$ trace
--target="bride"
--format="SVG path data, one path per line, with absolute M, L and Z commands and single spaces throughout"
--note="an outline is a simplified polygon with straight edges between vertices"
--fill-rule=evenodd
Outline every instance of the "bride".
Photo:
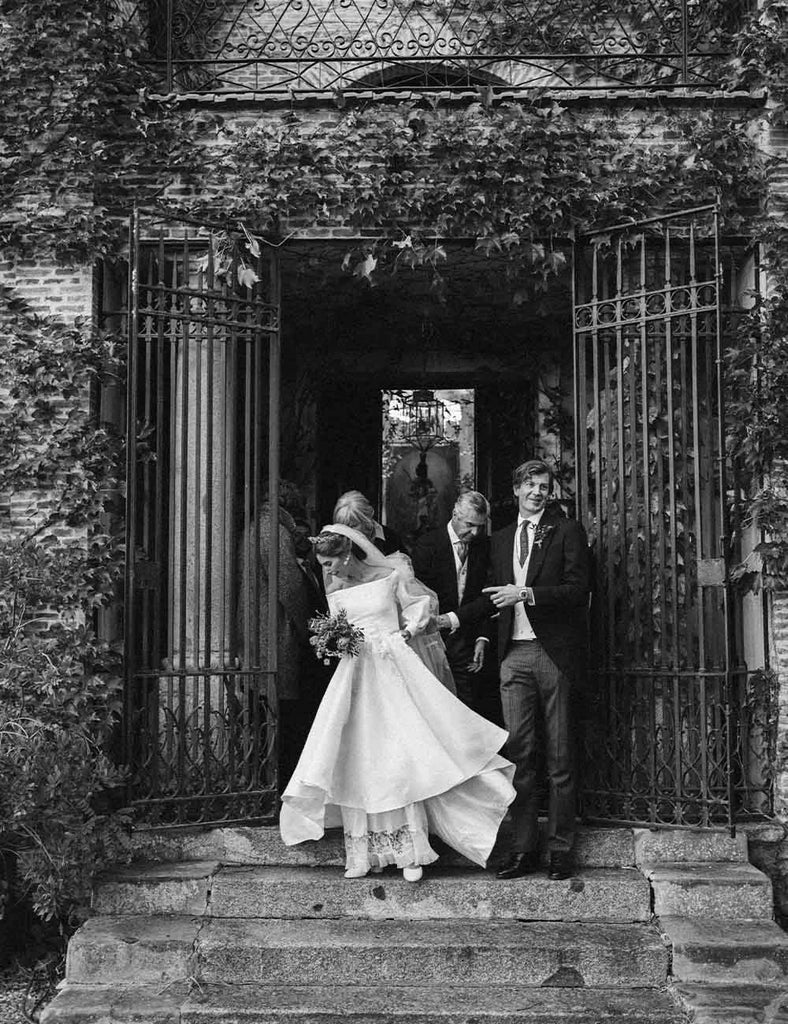
M 430 832 L 473 861 L 484 866 L 494 844 L 501 821 L 515 795 L 511 782 L 514 766 L 497 754 L 508 734 L 471 711 L 447 690 L 406 643 L 427 627 L 430 617 L 430 591 L 410 586 L 400 564 L 384 555 L 356 529 L 339 524 L 327 525 L 315 540 L 315 553 L 324 571 L 330 613 L 345 611 L 350 622 L 365 631 L 359 655 L 341 659 L 321 703 L 298 764 L 283 795 L 280 831 L 287 846 L 320 838 L 326 828 L 344 828 L 347 878 L 358 878 L 392 864 L 402 868 L 405 879 L 416 882 L 422 875 L 422 866 L 438 859 L 428 840 Z

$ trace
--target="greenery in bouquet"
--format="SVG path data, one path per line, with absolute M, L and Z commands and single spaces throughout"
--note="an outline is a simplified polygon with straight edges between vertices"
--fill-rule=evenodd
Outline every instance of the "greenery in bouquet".
M 364 631 L 348 621 L 347 614 L 343 609 L 334 615 L 320 613 L 309 621 L 309 628 L 311 633 L 310 644 L 314 647 L 316 656 L 323 660 L 324 664 L 330 664 L 330 659 L 357 656 L 364 641 Z

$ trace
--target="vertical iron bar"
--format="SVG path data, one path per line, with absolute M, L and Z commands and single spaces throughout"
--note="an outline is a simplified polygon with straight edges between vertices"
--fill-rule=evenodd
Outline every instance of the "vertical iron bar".
M 260 672 L 262 637 L 267 634 L 267 619 L 263 623 L 261 573 L 259 550 L 263 512 L 262 502 L 254 484 L 259 456 L 257 449 L 257 420 L 260 412 L 254 408 L 254 380 L 259 372 L 254 343 L 254 335 L 248 327 L 239 335 L 234 327 L 233 332 L 244 358 L 243 372 L 244 392 L 243 417 L 243 477 L 244 571 L 243 575 L 245 620 L 244 630 L 247 656 L 249 660 L 246 667 L 255 669 L 255 674 L 246 677 L 249 706 L 252 710 L 243 739 L 245 756 L 250 766 L 260 762 L 263 738 L 260 718 L 263 700 Z M 234 320 L 240 321 L 239 305 L 233 299 Z
M 234 325 L 222 333 L 221 356 L 223 369 L 224 402 L 222 412 L 222 458 L 220 488 L 221 542 L 225 569 L 222 590 L 222 647 L 228 640 L 226 632 L 229 626 L 229 641 L 235 645 L 231 652 L 244 671 L 250 668 L 250 640 L 248 630 L 243 629 L 234 612 L 244 600 L 244 616 L 248 621 L 248 577 L 244 575 L 248 562 L 249 537 L 247 517 L 244 504 L 238 516 L 239 503 L 236 454 L 238 409 L 238 378 L 237 374 L 238 352 L 236 329 Z M 236 777 L 235 753 L 237 743 L 242 761 L 246 753 L 244 728 L 249 728 L 248 708 L 251 688 L 248 677 L 234 677 L 229 726 L 231 754 L 229 764 L 232 777 Z M 227 286 L 224 282 L 220 292 L 220 307 L 228 317 L 232 308 L 227 299 Z M 210 286 L 217 292 L 213 248 L 212 242 L 209 253 Z M 238 716 L 236 697 L 247 702 L 247 712 Z M 237 643 L 242 635 L 243 646 Z
M 578 293 L 578 250 L 576 238 L 572 236 L 572 305 L 574 346 L 573 353 L 574 387 L 575 483 L 575 507 L 577 520 L 589 530 L 588 511 L 587 442 L 585 364 L 585 336 L 581 333 L 577 319 Z
M 178 371 L 180 360 L 182 329 L 177 318 L 177 252 L 173 252 L 170 274 L 171 288 L 168 296 L 166 285 L 167 272 L 166 263 L 160 265 L 160 291 L 163 305 L 171 312 L 170 323 L 170 385 L 169 404 L 171 412 L 171 420 L 169 444 L 170 492 L 170 503 L 168 557 L 168 631 L 169 645 L 168 656 L 172 670 L 179 667 L 175 655 L 179 626 L 176 620 L 176 610 L 179 617 L 181 608 L 180 569 L 176 577 L 176 552 L 178 548 L 178 530 L 182 521 L 183 505 L 179 495 L 176 469 L 179 464 L 178 457 L 180 438 L 178 431 L 183 419 L 183 414 L 178 418 Z M 175 761 L 177 746 L 174 711 L 175 703 L 176 677 L 170 674 L 167 678 L 167 717 L 166 748 L 167 764 L 171 771 Z
M 269 551 L 269 594 L 268 617 L 269 634 L 268 657 L 269 685 L 269 707 L 273 706 L 276 711 L 276 721 L 278 726 L 277 676 L 278 668 L 278 610 L 279 588 L 279 485 L 280 463 L 280 390 L 281 368 L 281 270 L 278 250 L 274 249 L 271 256 L 270 269 L 270 302 L 276 310 L 277 324 L 269 339 L 269 411 L 268 434 L 269 494 L 272 542 Z M 272 776 L 278 781 L 277 761 L 279 745 L 277 736 L 272 748 Z
M 735 837 L 734 806 L 734 781 L 732 699 L 733 667 L 732 633 L 730 619 L 732 605 L 730 575 L 727 570 L 730 556 L 727 520 L 726 451 L 721 302 L 722 288 L 722 271 L 720 253 L 719 222 L 719 205 L 713 212 L 716 298 L 716 342 L 715 347 L 717 415 L 717 444 L 719 456 L 719 513 L 722 533 L 720 539 L 721 553 L 725 566 L 725 580 L 722 597 L 725 641 L 724 690 L 726 746 L 727 800 L 727 821 L 731 836 Z
M 622 584 L 620 595 L 622 599 L 619 619 L 618 642 L 622 650 L 628 649 L 628 629 L 630 621 L 630 573 L 627 531 L 628 527 L 627 506 L 627 497 L 628 491 L 625 460 L 624 383 L 623 362 L 624 358 L 623 343 L 623 328 L 622 324 L 624 308 L 623 296 L 623 241 L 619 236 L 618 244 L 615 305 L 616 326 L 616 404 L 618 452 L 618 510 Z
M 164 540 L 165 518 L 165 452 L 167 448 L 164 431 L 165 423 L 165 354 L 168 350 L 165 325 L 166 301 L 162 298 L 157 313 L 156 403 L 155 530 L 155 543 L 154 556 L 157 568 L 155 642 L 153 650 L 154 667 L 160 667 L 164 655 L 162 639 L 167 615 L 167 589 L 164 569 L 166 554 Z M 160 244 L 158 248 L 158 263 L 160 278 L 165 261 L 165 252 L 163 240 L 160 235 Z M 173 342 L 170 333 L 169 343 Z
M 124 739 L 126 763 L 133 763 L 135 666 L 135 634 L 136 626 L 134 613 L 135 577 L 136 521 L 137 488 L 136 483 L 136 423 L 137 413 L 136 390 L 138 318 L 139 312 L 139 247 L 140 241 L 139 212 L 136 205 L 129 221 L 129 307 L 126 395 L 126 488 L 124 611 L 124 659 L 125 677 L 124 708 L 125 716 Z
M 174 5 L 174 0 L 167 0 L 166 5 L 166 92 L 171 94 L 174 90 L 173 35 Z
M 694 408 L 693 438 L 694 462 L 693 471 L 696 532 L 696 547 L 694 563 L 689 557 L 689 547 L 685 556 L 685 571 L 688 575 L 692 564 L 694 570 L 696 591 L 695 610 L 695 631 L 699 647 L 697 662 L 700 672 L 698 679 L 698 740 L 700 763 L 700 777 L 701 799 L 705 817 L 708 819 L 710 812 L 709 763 L 709 748 L 706 677 L 703 673 L 706 667 L 704 632 L 702 622 L 702 591 L 698 584 L 697 572 L 699 559 L 702 553 L 700 548 L 701 524 L 698 508 L 701 500 L 699 463 L 700 447 L 697 429 L 698 404 L 697 395 L 697 354 L 698 320 L 697 309 L 699 302 L 697 274 L 696 223 L 693 217 L 690 223 L 689 276 L 690 308 L 690 338 L 691 348 Z M 692 668 L 690 642 L 695 639 L 690 632 L 691 622 L 687 614 L 687 635 L 686 640 L 688 651 L 687 667 Z M 683 447 L 685 458 L 688 445 L 685 436 Z M 687 581 L 687 595 L 691 594 L 689 574 Z M 690 502 L 687 498 L 685 505 L 689 517 Z M 687 521 L 688 533 L 691 524 Z
M 206 348 L 206 416 L 205 443 L 206 447 L 205 466 L 205 525 L 204 532 L 205 554 L 205 618 L 204 627 L 205 633 L 204 656 L 207 667 L 213 666 L 213 617 L 212 612 L 213 590 L 213 540 L 214 484 L 213 446 L 214 442 L 214 349 L 213 326 L 215 314 L 210 284 L 206 284 L 205 276 L 202 270 L 199 275 L 198 284 L 205 310 Z M 221 660 L 223 651 L 218 652 Z M 223 667 L 220 659 L 218 667 Z
M 187 582 L 189 475 L 189 439 L 192 432 L 189 428 L 189 346 L 191 334 L 189 317 L 190 307 L 188 291 L 183 288 L 180 364 L 181 369 L 180 464 L 180 516 L 178 542 L 179 564 L 179 631 L 178 688 L 176 722 L 176 793 L 185 796 L 186 732 L 187 674 L 188 670 L 187 647 Z M 173 300 L 177 305 L 179 292 L 178 253 L 176 249 L 173 254 Z
M 641 236 L 640 261 L 639 271 L 641 292 L 640 305 L 641 371 L 641 435 L 643 479 L 644 539 L 644 558 L 645 566 L 644 579 L 645 607 L 649 610 L 645 617 L 645 634 L 648 647 L 648 656 L 647 663 L 653 667 L 654 663 L 653 598 L 653 557 L 652 544 L 649 441 L 649 381 L 648 377 L 649 355 L 646 285 L 646 250 L 645 233 Z
M 689 23 L 688 0 L 682 0 L 682 7 L 681 11 L 682 15 L 682 84 L 687 85 L 689 76 L 688 71 L 689 35 Z

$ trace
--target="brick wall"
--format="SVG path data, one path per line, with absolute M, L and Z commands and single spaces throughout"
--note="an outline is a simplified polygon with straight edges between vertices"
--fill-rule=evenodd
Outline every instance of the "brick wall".
M 770 661 L 779 678 L 779 715 L 777 729 L 777 759 L 775 780 L 775 821 L 755 822 L 744 827 L 749 839 L 750 858 L 754 864 L 771 876 L 774 885 L 776 914 L 783 925 L 788 924 L 788 591 L 774 594 L 771 602 L 770 629 Z
M 0 279 L 25 299 L 41 314 L 55 316 L 67 323 L 79 318 L 90 318 L 93 311 L 94 292 L 93 287 L 93 269 L 89 266 L 62 267 L 56 264 L 29 259 L 0 265 Z

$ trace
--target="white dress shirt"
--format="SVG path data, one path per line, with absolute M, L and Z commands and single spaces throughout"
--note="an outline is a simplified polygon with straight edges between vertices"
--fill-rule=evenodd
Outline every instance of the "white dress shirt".
M 463 563 L 461 559 L 458 546 L 463 543 L 454 530 L 451 521 L 447 525 L 447 531 L 452 547 L 457 577 L 458 605 L 462 603 L 467 576 L 467 572 L 469 548 L 469 542 L 465 542 L 466 546 L 466 557 Z M 455 632 L 459 627 L 459 618 L 455 612 L 451 611 L 447 615 L 451 623 L 451 632 Z
M 544 508 L 534 515 L 527 517 L 520 514 L 518 518 L 513 547 L 513 568 L 515 585 L 521 588 L 525 588 L 528 569 L 534 546 L 534 538 L 536 530 L 544 511 Z M 534 640 L 536 636 L 527 613 L 526 601 L 518 601 L 513 608 L 514 613 L 512 635 L 512 640 Z M 527 520 L 529 527 L 529 537 L 528 552 L 524 564 L 520 566 L 520 545 L 522 524 Z

